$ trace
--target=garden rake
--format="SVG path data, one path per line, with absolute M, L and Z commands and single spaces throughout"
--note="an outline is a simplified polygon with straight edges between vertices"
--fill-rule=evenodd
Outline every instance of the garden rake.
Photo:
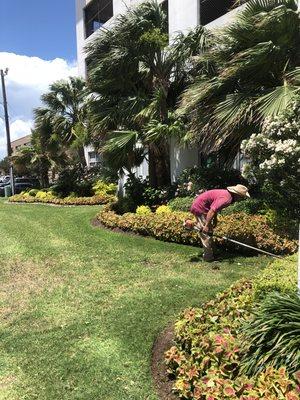
M 223 236 L 217 235 L 213 233 L 209 233 L 206 235 L 213 237 L 224 240 L 249 249 L 254 250 L 261 253 L 265 254 L 272 257 L 282 259 L 283 257 L 266 251 L 255 247 L 238 241 L 230 238 L 226 236 Z M 202 231 L 202 229 L 196 225 L 193 226 L 193 228 L 188 228 L 184 222 L 184 227 L 189 230 L 193 230 L 199 232 L 197 233 L 201 233 Z

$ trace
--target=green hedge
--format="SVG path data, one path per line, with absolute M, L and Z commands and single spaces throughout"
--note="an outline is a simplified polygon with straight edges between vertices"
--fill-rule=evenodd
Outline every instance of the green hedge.
M 15 195 L 9 198 L 9 202 L 16 203 L 42 203 L 46 204 L 67 205 L 97 205 L 106 204 L 115 201 L 115 196 L 109 195 L 97 195 L 90 197 L 75 197 L 57 198 L 53 197 L 47 198 L 48 197 L 43 198 L 39 198 L 31 196 L 27 196 L 23 194 Z
M 178 211 L 189 212 L 194 199 L 193 197 L 178 197 L 173 199 L 168 203 L 168 204 L 172 210 L 173 211 Z
M 187 231 L 183 226 L 184 219 L 192 217 L 189 213 L 179 212 L 174 212 L 166 215 L 160 214 L 141 215 L 130 213 L 119 215 L 106 208 L 96 216 L 102 224 L 111 229 L 118 228 L 124 231 L 128 231 L 140 234 L 146 236 L 151 236 L 159 240 L 183 244 L 196 245 L 200 245 L 201 243 L 199 236 L 196 232 Z M 295 252 L 297 248 L 297 242 L 280 236 L 271 229 L 268 225 L 265 217 L 260 215 L 250 216 L 244 213 L 234 215 L 219 217 L 219 223 L 215 233 L 222 236 L 228 236 L 232 238 L 254 246 L 264 250 L 273 252 L 279 254 L 291 254 Z M 217 243 L 226 248 L 237 249 L 224 240 L 216 239 Z M 238 251 L 245 251 L 242 247 Z
M 269 264 L 267 268 L 263 271 L 255 281 L 254 285 L 255 293 L 256 298 L 261 298 L 273 291 L 284 293 L 294 293 L 297 289 L 297 254 L 282 260 L 277 260 Z

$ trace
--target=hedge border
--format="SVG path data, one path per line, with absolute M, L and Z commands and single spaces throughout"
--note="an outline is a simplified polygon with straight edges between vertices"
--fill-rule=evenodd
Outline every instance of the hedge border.
M 46 204 L 60 206 L 74 206 L 103 205 L 108 204 L 116 200 L 115 196 L 110 195 L 102 196 L 83 197 L 65 198 L 43 199 L 38 198 L 34 197 L 26 197 L 18 195 L 14 195 L 16 196 L 11 196 L 8 200 L 9 203 L 34 204 Z
M 107 228 L 113 230 L 117 228 L 122 231 L 155 238 L 163 241 L 196 246 L 202 245 L 199 236 L 196 232 L 186 231 L 182 226 L 183 220 L 192 216 L 188 213 L 180 212 L 176 212 L 165 214 L 139 215 L 132 213 L 128 213 L 121 215 L 114 213 L 109 205 L 104 207 L 102 211 L 95 217 Z M 221 217 L 216 233 L 221 236 L 228 236 L 232 238 L 264 250 L 279 254 L 294 254 L 297 250 L 297 241 L 284 237 L 280 236 L 269 227 L 264 216 L 259 215 L 253 216 L 243 213 Z M 216 243 L 225 249 L 236 250 L 236 246 L 234 246 L 222 239 L 215 239 Z M 240 247 L 239 252 L 245 252 L 244 248 Z M 235 226 L 235 230 L 232 230 L 232 226 Z

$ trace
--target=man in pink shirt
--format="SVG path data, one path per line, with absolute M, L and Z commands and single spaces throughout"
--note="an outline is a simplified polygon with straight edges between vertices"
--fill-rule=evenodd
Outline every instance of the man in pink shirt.
M 216 189 L 207 191 L 199 195 L 194 201 L 191 208 L 191 213 L 195 215 L 197 221 L 197 225 L 201 230 L 200 236 L 204 249 L 204 253 L 203 257 L 205 261 L 214 261 L 213 246 L 213 240 L 210 235 L 213 233 L 213 229 L 217 223 L 217 215 L 222 209 L 227 207 L 236 201 L 240 201 L 250 197 L 248 190 L 248 188 L 242 185 L 237 185 L 235 186 L 227 187 L 227 189 Z M 192 221 L 186 221 L 186 226 L 192 228 Z

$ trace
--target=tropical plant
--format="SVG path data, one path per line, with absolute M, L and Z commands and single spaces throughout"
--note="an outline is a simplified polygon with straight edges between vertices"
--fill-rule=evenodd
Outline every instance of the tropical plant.
M 247 349 L 247 354 L 242 361 L 242 368 L 248 374 L 253 375 L 264 370 L 268 366 L 279 368 L 284 365 L 289 373 L 293 373 L 299 370 L 300 362 L 300 298 L 298 294 L 281 294 L 276 292 L 269 295 L 260 305 L 257 311 L 254 312 L 254 316 L 244 328 L 245 341 L 245 345 Z
M 50 169 L 54 170 L 60 166 L 61 167 L 65 165 L 66 158 L 63 150 L 57 141 L 53 133 L 52 125 L 48 117 L 39 118 L 39 110 L 35 110 L 35 125 L 31 135 L 31 146 L 23 146 L 19 148 L 15 154 L 11 157 L 16 173 L 20 175 L 24 175 L 37 176 L 42 187 L 49 187 L 49 173 Z
M 180 109 L 189 119 L 189 132 L 186 136 L 186 140 L 200 143 L 202 152 L 206 155 L 217 154 L 220 162 L 231 162 L 235 156 L 242 140 L 255 130 L 268 117 L 273 117 L 292 106 L 293 101 L 299 92 L 300 74 L 300 56 L 299 47 L 300 37 L 299 33 L 300 21 L 296 0 L 250 0 L 236 17 L 235 21 L 221 30 L 214 32 L 214 36 L 211 40 L 212 45 L 198 56 L 196 66 L 198 70 L 194 82 L 186 91 L 183 97 Z
M 104 154 L 109 154 L 109 160 L 120 170 L 127 169 L 129 172 L 146 158 L 149 162 L 149 178 L 152 187 L 160 187 L 170 183 L 169 150 L 169 141 L 171 136 L 181 136 L 184 132 L 184 123 L 174 116 L 173 112 L 178 96 L 187 84 L 189 76 L 186 66 L 188 57 L 206 46 L 207 32 L 201 27 L 185 37 L 181 34 L 175 39 L 173 45 L 169 47 L 167 15 L 157 1 L 147 1 L 136 7 L 128 9 L 126 13 L 117 17 L 109 30 L 102 30 L 87 47 L 89 85 L 94 97 L 90 107 L 90 128 L 94 136 L 94 140 L 101 147 Z
M 83 147 L 88 141 L 88 137 L 86 127 L 86 116 L 89 99 L 86 88 L 85 81 L 77 77 L 69 77 L 68 80 L 57 81 L 50 85 L 49 91 L 41 96 L 43 106 L 35 110 L 35 121 L 38 126 L 44 123 L 45 120 L 50 122 L 52 129 L 52 140 L 57 142 L 66 150 L 68 156 L 84 165 L 86 164 L 85 160 Z

